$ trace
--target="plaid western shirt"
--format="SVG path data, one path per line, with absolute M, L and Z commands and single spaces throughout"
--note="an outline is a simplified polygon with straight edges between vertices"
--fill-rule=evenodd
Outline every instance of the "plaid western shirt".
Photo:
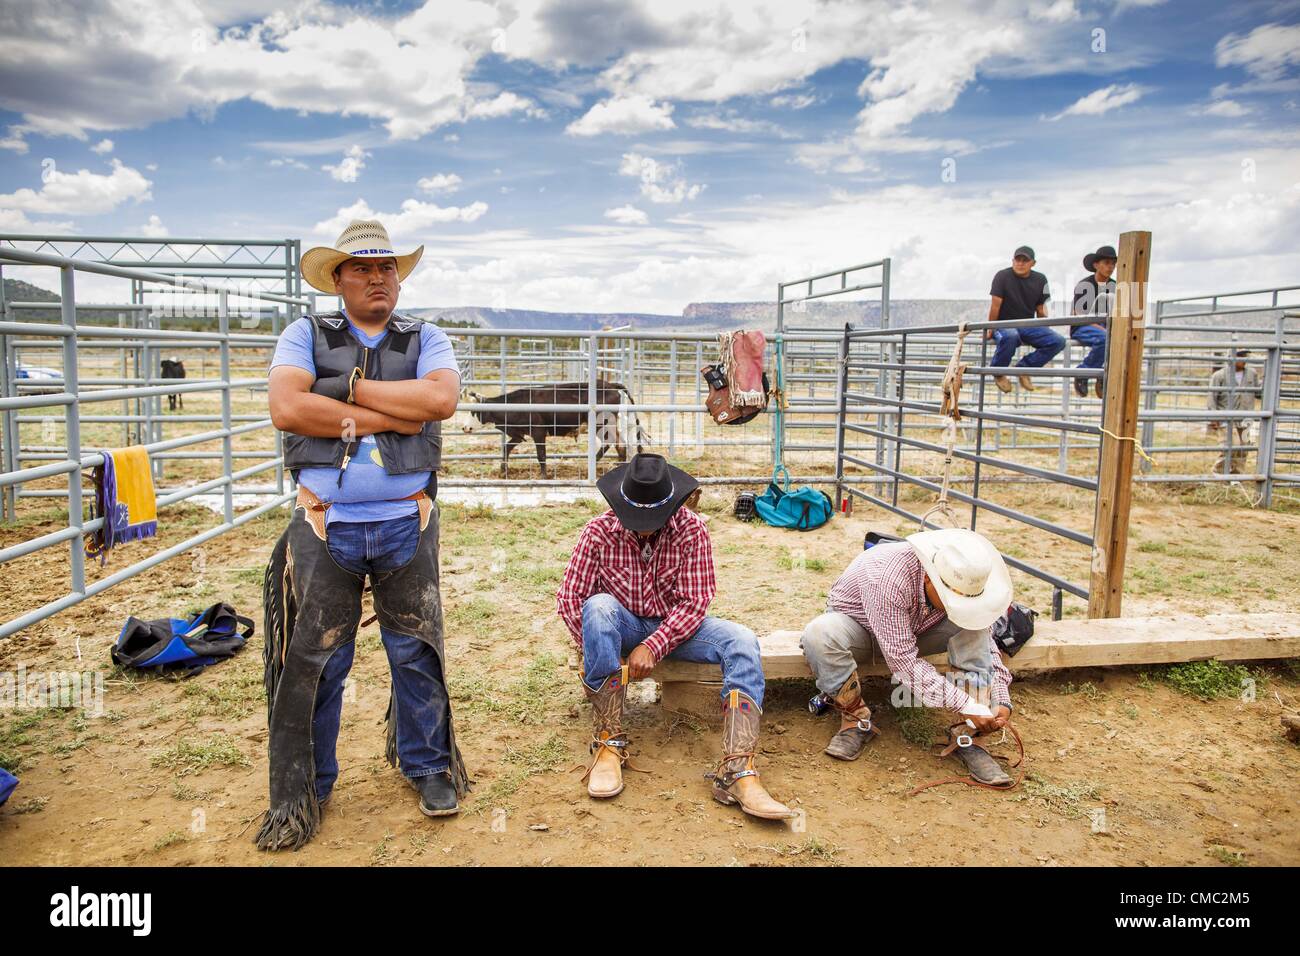
M 584 602 L 596 593 L 608 593 L 634 615 L 663 619 L 644 644 L 658 662 L 697 631 L 717 590 L 710 537 L 703 519 L 683 506 L 650 541 L 650 558 L 643 557 L 644 542 L 622 526 L 611 509 L 589 521 L 580 534 L 557 594 L 557 610 L 580 648 L 582 644 L 582 610 Z
M 828 609 L 850 616 L 873 635 L 892 674 L 926 705 L 959 711 L 973 701 L 963 690 L 941 677 L 932 665 L 919 656 L 916 637 L 945 619 L 945 612 L 931 606 L 925 594 L 925 572 L 913 548 L 906 542 L 877 544 L 856 557 L 832 587 L 828 597 Z M 989 630 L 988 638 L 993 668 L 991 695 L 993 703 L 1011 707 L 1009 688 L 1012 679 Z

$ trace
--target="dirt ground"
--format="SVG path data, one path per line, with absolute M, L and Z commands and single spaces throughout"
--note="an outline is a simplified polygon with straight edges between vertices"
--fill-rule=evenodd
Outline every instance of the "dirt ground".
M 573 767 L 583 762 L 591 723 L 552 598 L 572 541 L 596 505 L 581 503 L 499 511 L 446 504 L 442 509 L 442 561 L 450 676 L 459 739 L 476 786 L 457 818 L 433 822 L 418 814 L 414 793 L 383 760 L 383 717 L 389 682 L 376 624 L 362 631 L 339 744 L 342 773 L 316 841 L 297 853 L 262 855 L 250 843 L 266 798 L 266 735 L 259 633 L 241 655 L 185 682 L 137 678 L 110 669 L 107 651 L 126 616 L 157 617 L 225 599 L 260 620 L 260 571 L 285 517 L 261 519 L 0 642 L 0 672 L 102 670 L 107 675 L 103 717 L 72 709 L 0 709 L 0 765 L 15 769 L 22 783 L 0 812 L 0 859 L 9 864 L 301 865 L 732 864 L 1296 865 L 1300 858 L 1294 782 L 1300 772 L 1300 748 L 1282 738 L 1277 718 L 1300 707 L 1295 663 L 1250 667 L 1256 698 L 1196 699 L 1164 669 L 1116 668 L 1020 676 L 1012 689 L 1030 776 L 1010 795 L 952 786 L 909 797 L 913 785 L 956 772 L 925 748 L 938 716 L 889 708 L 887 682 L 871 680 L 866 693 L 884 731 L 859 762 L 843 765 L 821 754 L 833 720 L 807 714 L 810 681 L 770 684 L 759 766 L 769 789 L 804 812 L 801 827 L 757 821 L 712 801 L 703 775 L 718 757 L 718 730 L 698 719 L 662 713 L 651 688 L 635 687 L 627 718 L 637 762 L 652 773 L 628 775 L 627 791 L 609 803 L 589 801 Z M 1141 488 L 1133 511 L 1126 613 L 1290 609 L 1300 571 L 1300 513 L 1251 511 L 1227 494 L 1166 496 Z M 860 550 L 865 530 L 907 531 L 900 521 L 865 509 L 807 535 L 742 524 L 728 514 L 732 491 L 709 490 L 705 497 L 723 589 L 713 610 L 762 631 L 799 626 L 820 611 L 837 572 Z M 67 552 L 61 547 L 7 566 L 0 582 L 0 611 L 6 618 L 65 593 Z M 981 516 L 981 526 L 1006 549 L 1079 581 L 1087 574 L 1084 549 L 1020 534 Z M 1002 499 L 1085 529 L 1092 523 L 1086 498 L 1007 488 Z M 157 540 L 130 545 L 93 579 L 211 524 L 211 513 L 178 507 Z M 0 530 L 1 546 L 63 525 L 54 513 Z M 1017 575 L 1018 596 L 1046 610 L 1047 587 Z M 1080 601 L 1068 599 L 1066 613 L 1081 614 Z

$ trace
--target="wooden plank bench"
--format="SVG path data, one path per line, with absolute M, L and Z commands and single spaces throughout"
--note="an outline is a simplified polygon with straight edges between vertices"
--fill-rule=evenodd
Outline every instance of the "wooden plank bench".
M 1267 612 L 1247 614 L 1223 614 L 1201 617 L 1184 613 L 1152 617 L 1054 621 L 1037 621 L 1034 637 L 1007 664 L 1013 672 L 1083 667 L 1172 663 L 1217 658 L 1223 660 L 1262 660 L 1300 657 L 1300 613 Z M 662 703 L 668 709 L 704 712 L 705 702 L 716 701 L 721 676 L 719 667 L 668 660 L 657 665 L 653 676 L 663 684 Z M 779 630 L 760 638 L 766 679 L 812 677 L 799 646 L 801 631 Z M 880 661 L 859 667 L 861 675 L 887 676 L 889 672 Z M 926 658 L 942 671 L 946 666 L 945 654 Z

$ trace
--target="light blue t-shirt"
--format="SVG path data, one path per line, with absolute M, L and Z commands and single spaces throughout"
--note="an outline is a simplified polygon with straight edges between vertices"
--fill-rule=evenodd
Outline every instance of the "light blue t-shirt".
M 323 501 L 333 504 L 327 512 L 327 523 L 381 521 L 416 512 L 415 502 L 400 500 L 425 488 L 430 478 L 429 471 L 390 476 L 384 468 L 374 435 L 359 438 L 340 485 L 338 468 L 305 468 L 300 470 L 299 481 Z M 315 374 L 310 319 L 300 318 L 286 327 L 279 337 L 270 367 L 289 364 Z M 435 370 L 448 369 L 460 374 L 451 343 L 444 331 L 429 322 L 420 326 L 420 349 L 416 373 L 418 379 Z M 348 328 L 361 344 L 370 348 L 378 346 L 388 333 L 386 328 L 375 336 L 368 336 L 348 319 Z

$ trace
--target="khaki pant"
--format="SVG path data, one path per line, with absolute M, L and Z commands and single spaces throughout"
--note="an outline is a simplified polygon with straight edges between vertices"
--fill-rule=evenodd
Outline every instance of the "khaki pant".
M 829 611 L 817 617 L 804 628 L 801 647 L 820 691 L 833 695 L 852 677 L 859 665 L 884 659 L 875 636 L 852 617 L 836 611 Z M 946 677 L 981 703 L 988 704 L 994 674 L 989 629 L 964 630 L 945 618 L 916 638 L 919 656 L 927 656 L 947 649 L 950 669 Z

